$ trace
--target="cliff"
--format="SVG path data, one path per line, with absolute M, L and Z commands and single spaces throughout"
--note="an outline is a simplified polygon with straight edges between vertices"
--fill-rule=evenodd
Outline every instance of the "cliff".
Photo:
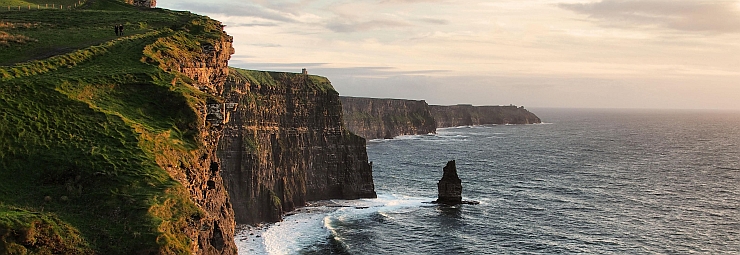
M 483 106 L 461 105 L 444 106 L 434 105 L 430 105 L 430 110 L 439 128 L 448 127 L 477 125 L 496 124 L 530 124 L 541 123 L 541 120 L 535 115 L 522 107 L 510 106 Z
M 537 116 L 522 107 L 510 106 L 483 106 L 461 105 L 447 106 L 429 105 L 422 100 L 386 99 L 352 97 L 341 97 L 345 125 L 348 130 L 367 139 L 376 139 L 381 138 L 388 139 L 402 135 L 414 135 L 435 133 L 437 128 L 460 126 L 495 124 L 532 124 L 541 122 Z
M 188 151 L 165 150 L 156 157 L 158 165 L 162 167 L 177 181 L 187 188 L 190 200 L 196 204 L 204 213 L 187 219 L 188 226 L 181 229 L 191 241 L 191 252 L 197 254 L 236 254 L 236 247 L 234 243 L 235 225 L 234 213 L 224 182 L 222 168 L 216 152 L 223 133 L 222 127 L 227 121 L 223 101 L 220 97 L 229 72 L 228 61 L 234 52 L 232 45 L 232 37 L 221 31 L 221 23 L 210 19 L 203 19 L 200 29 L 204 29 L 209 37 L 189 39 L 198 43 L 190 46 L 177 36 L 163 37 L 145 48 L 146 61 L 158 63 L 163 70 L 175 70 L 186 76 L 179 78 L 187 80 L 187 84 L 206 94 L 202 98 L 192 109 L 196 110 L 197 122 L 191 123 L 198 146 Z M 174 78 L 171 83 L 177 83 L 178 78 Z M 187 37 L 193 35 L 179 34 Z
M 220 22 L 186 12 L 135 8 L 110 0 L 97 0 L 79 11 L 40 10 L 2 13 L 4 21 L 11 25 L 0 28 L 10 33 L 33 38 L 40 43 L 16 43 L 10 46 L 14 50 L 0 51 L 3 60 L 19 60 L 9 65 L 0 67 L 0 107 L 3 113 L 0 117 L 0 254 L 237 254 L 234 242 L 234 214 L 221 176 L 223 171 L 215 154 L 226 118 L 221 95 L 228 71 L 227 62 L 232 52 L 231 37 L 223 33 Z M 127 26 L 127 37 L 118 37 L 96 31 L 110 31 L 109 25 L 120 22 L 139 26 Z M 64 43 L 64 50 L 44 53 L 53 57 L 39 59 L 32 54 L 45 51 L 55 43 Z
M 436 127 L 436 123 L 433 118 L 425 101 L 421 100 L 383 99 L 352 97 L 340 97 L 346 127 L 352 132 L 367 139 L 373 139 L 382 138 L 389 139 L 401 135 L 407 135 L 435 133 Z
M 223 174 L 233 204 L 237 222 L 248 224 L 266 221 L 280 221 L 282 213 L 303 205 L 306 201 L 337 198 L 350 199 L 375 197 L 371 165 L 368 161 L 364 139 L 348 132 L 342 125 L 342 106 L 337 93 L 326 78 L 301 74 L 267 72 L 232 69 L 223 93 L 229 114 L 219 148 Z

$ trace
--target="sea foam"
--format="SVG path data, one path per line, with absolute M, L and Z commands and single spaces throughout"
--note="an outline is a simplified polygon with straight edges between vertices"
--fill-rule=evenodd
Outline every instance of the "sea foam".
M 431 206 L 426 203 L 434 200 L 429 198 L 414 197 L 390 194 L 379 194 L 376 199 L 337 200 L 319 201 L 297 210 L 284 217 L 282 222 L 253 227 L 242 226 L 237 233 L 235 240 L 240 254 L 268 254 L 272 255 L 279 254 L 295 254 L 312 246 L 332 238 L 340 244 L 344 243 L 341 236 L 333 228 L 334 222 L 361 217 L 376 213 L 406 213 L 417 209 L 423 206 Z

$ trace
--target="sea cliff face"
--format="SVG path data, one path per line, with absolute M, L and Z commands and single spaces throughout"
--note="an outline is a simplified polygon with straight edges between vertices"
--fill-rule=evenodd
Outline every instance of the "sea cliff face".
M 437 127 L 426 102 L 421 100 L 384 99 L 353 97 L 340 97 L 346 127 L 356 134 L 367 139 L 375 139 L 382 138 L 389 139 L 401 135 L 427 134 L 434 133 Z
M 387 139 L 402 135 L 414 135 L 435 133 L 437 128 L 474 125 L 499 124 L 532 124 L 541 122 L 537 116 L 522 107 L 510 106 L 483 106 L 461 105 L 445 106 L 429 105 L 423 100 L 385 99 L 353 97 L 339 97 L 341 98 L 346 129 L 367 139 L 376 139 L 380 138 Z
M 530 124 L 541 123 L 541 120 L 535 115 L 522 107 L 512 106 L 483 106 L 461 105 L 444 106 L 434 105 L 430 105 L 430 111 L 434 117 L 439 128 L 448 127 L 476 125 L 497 124 Z
M 183 230 L 189 238 L 193 240 L 191 249 L 198 254 L 236 254 L 236 247 L 234 243 L 235 223 L 234 214 L 222 176 L 221 165 L 216 153 L 218 144 L 223 134 L 222 127 L 228 120 L 223 117 L 224 113 L 223 104 L 217 100 L 221 93 L 229 72 L 228 61 L 234 52 L 232 45 L 232 37 L 222 33 L 219 39 L 201 45 L 200 49 L 190 52 L 190 58 L 180 58 L 179 72 L 193 80 L 193 85 L 203 92 L 210 94 L 213 98 L 197 105 L 199 124 L 197 138 L 202 145 L 197 151 L 179 155 L 175 158 L 169 157 L 159 157 L 157 160 L 171 175 L 188 189 L 191 199 L 205 214 L 200 217 L 190 219 L 189 228 Z
M 224 136 L 219 143 L 219 155 L 227 188 L 233 204 L 237 223 L 250 224 L 266 221 L 279 221 L 283 213 L 303 205 L 308 201 L 337 198 L 350 199 L 375 197 L 371 165 L 368 161 L 364 139 L 349 132 L 342 125 L 342 107 L 337 93 L 326 78 L 301 74 L 267 72 L 232 69 L 223 92 L 229 122 L 223 128 Z

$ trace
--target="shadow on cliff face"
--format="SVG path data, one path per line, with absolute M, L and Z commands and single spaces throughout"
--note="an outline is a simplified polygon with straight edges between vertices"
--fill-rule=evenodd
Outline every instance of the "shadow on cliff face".
M 446 106 L 430 105 L 422 100 L 387 99 L 351 97 L 341 97 L 344 122 L 348 130 L 366 139 L 389 139 L 403 135 L 421 135 L 435 133 L 437 128 L 478 125 L 497 124 L 532 124 L 541 122 L 537 116 L 522 107 L 510 106 L 483 106 L 461 105 Z
M 224 129 L 224 136 L 219 145 L 219 157 L 222 161 L 224 178 L 234 207 L 237 223 L 253 224 L 265 221 L 279 221 L 283 213 L 304 205 L 308 201 L 337 198 L 352 199 L 375 196 L 371 166 L 368 161 L 365 146 L 365 140 L 352 134 L 343 128 L 341 106 L 337 93 L 326 78 L 309 75 L 232 69 L 223 96 L 229 104 L 236 104 Z

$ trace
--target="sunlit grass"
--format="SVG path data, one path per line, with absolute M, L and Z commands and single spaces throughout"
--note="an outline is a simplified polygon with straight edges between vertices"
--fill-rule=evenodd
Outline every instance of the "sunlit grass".
M 190 253 L 190 239 L 182 232 L 191 218 L 198 219 L 203 214 L 190 199 L 187 190 L 164 169 L 165 165 L 175 166 L 198 159 L 193 151 L 203 146 L 198 139 L 199 118 L 194 108 L 208 97 L 188 84 L 189 78 L 159 68 L 170 58 L 193 61 L 192 45 L 211 42 L 223 36 L 215 21 L 188 13 L 133 8 L 111 0 L 98 0 L 83 10 L 71 11 L 43 10 L 23 12 L 0 12 L 0 31 L 35 39 L 0 47 L 0 127 L 0 254 L 15 252 L 59 253 L 135 254 L 140 253 Z M 15 236 L 30 230 L 59 250 L 44 251 L 45 244 L 30 245 L 22 242 L 30 235 Z M 111 26 L 117 23 L 126 23 L 128 35 L 116 37 Z

